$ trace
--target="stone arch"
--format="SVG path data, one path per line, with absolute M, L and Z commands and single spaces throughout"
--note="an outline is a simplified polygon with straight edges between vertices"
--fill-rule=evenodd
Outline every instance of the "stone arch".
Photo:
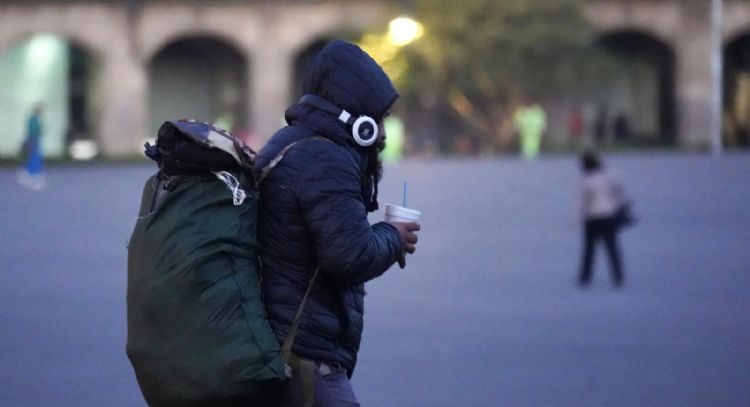
M 293 101 L 301 94 L 302 81 L 304 73 L 308 65 L 314 58 L 325 46 L 329 42 L 335 39 L 342 39 L 348 41 L 356 42 L 365 33 L 367 29 L 383 21 L 378 20 L 374 21 L 369 21 L 368 24 L 355 29 L 346 25 L 343 21 L 338 21 L 334 24 L 324 27 L 309 27 L 309 31 L 303 41 L 296 43 L 292 50 L 292 77 L 290 81 L 290 100 Z
M 309 42 L 307 46 L 297 52 L 294 56 L 291 85 L 289 98 L 293 101 L 302 94 L 302 79 L 307 68 L 310 63 L 315 57 L 325 46 L 332 37 L 319 37 Z
M 198 35 L 193 34 L 177 38 L 153 54 L 147 64 L 148 85 L 148 103 L 150 107 L 149 134 L 155 135 L 160 125 L 166 120 L 189 118 L 213 122 L 232 131 L 240 133 L 248 130 L 248 74 L 249 64 L 244 54 L 234 46 L 221 37 Z
M 750 24 L 747 22 L 750 21 L 750 4 L 745 0 L 727 0 L 724 2 L 723 25 L 724 39 L 730 40 L 741 36 L 750 31 Z
M 233 35 L 222 30 L 210 28 L 196 29 L 192 27 L 187 27 L 174 30 L 156 39 L 147 42 L 142 45 L 140 54 L 143 61 L 150 62 L 160 52 L 169 46 L 186 38 L 210 38 L 231 48 L 246 59 L 248 59 L 244 50 L 247 47 L 240 40 Z
M 724 112 L 723 131 L 727 146 L 750 146 L 750 28 L 743 32 L 739 32 L 725 43 L 724 52 L 724 102 Z
M 334 39 L 342 39 L 350 41 L 355 41 L 369 29 L 373 29 L 385 21 L 385 16 L 380 8 L 374 7 L 365 12 L 352 6 L 336 5 L 334 10 L 332 5 L 329 13 L 315 16 L 309 14 L 305 16 L 297 16 L 303 23 L 305 33 L 290 45 L 290 50 L 293 59 L 292 74 L 290 89 L 290 98 L 294 99 L 300 94 L 302 77 L 307 65 L 328 42 Z
M 21 142 L 15 138 L 22 138 L 26 113 L 34 104 L 41 103 L 45 106 L 43 117 L 44 129 L 43 150 L 47 156 L 66 156 L 69 152 L 69 148 L 75 140 L 97 140 L 101 134 L 100 128 L 103 114 L 103 88 L 102 55 L 96 48 L 96 44 L 71 31 L 41 30 L 37 32 L 20 32 L 6 38 L 0 46 L 0 60 L 5 59 L 0 65 L 0 82 L 6 82 L 4 98 L 0 103 L 0 109 L 6 112 L 5 119 L 10 127 L 12 143 Z M 6 155 L 10 148 L 6 145 L 0 148 L 0 154 Z
M 295 53 L 293 63 L 290 96 L 290 100 L 294 101 L 297 97 L 298 99 L 302 93 L 302 80 L 306 69 L 308 65 L 330 40 L 334 38 L 333 34 L 321 36 L 311 39 L 306 45 Z
M 676 125 L 676 57 L 674 49 L 670 44 L 652 32 L 629 28 L 622 28 L 600 32 L 596 40 L 597 45 L 618 58 L 622 63 L 623 69 L 607 91 L 607 100 L 602 100 L 608 121 L 604 137 L 615 138 L 623 131 L 617 129 L 627 129 L 628 135 L 620 134 L 620 138 L 627 138 L 637 143 L 656 144 L 671 143 L 675 141 Z M 621 125 L 617 126 L 618 116 Z
M 91 34 L 87 35 L 81 30 L 68 26 L 53 27 L 45 26 L 33 27 L 33 25 L 26 27 L 22 30 L 13 31 L 8 33 L 0 31 L 0 55 L 4 52 L 18 44 L 23 43 L 38 35 L 51 35 L 63 38 L 95 55 L 97 58 L 101 58 L 105 53 L 106 44 L 98 43 Z

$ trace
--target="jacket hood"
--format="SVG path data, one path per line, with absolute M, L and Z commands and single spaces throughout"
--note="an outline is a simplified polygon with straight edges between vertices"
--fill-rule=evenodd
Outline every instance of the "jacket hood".
M 399 96 L 388 76 L 378 64 L 366 53 L 356 45 L 338 39 L 326 45 L 309 66 L 303 81 L 303 93 L 317 95 L 335 104 L 355 116 L 367 115 L 379 122 Z

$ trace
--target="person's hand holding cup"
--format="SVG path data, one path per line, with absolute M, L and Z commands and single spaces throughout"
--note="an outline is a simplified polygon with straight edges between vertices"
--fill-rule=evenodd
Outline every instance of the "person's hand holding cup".
M 406 253 L 411 254 L 415 252 L 418 239 L 416 232 L 420 230 L 421 226 L 418 222 L 421 215 L 420 211 L 393 204 L 385 204 L 385 221 L 393 225 L 398 231 L 401 237 L 402 245 L 402 251 L 398 259 L 399 266 L 403 269 L 406 265 L 405 258 Z

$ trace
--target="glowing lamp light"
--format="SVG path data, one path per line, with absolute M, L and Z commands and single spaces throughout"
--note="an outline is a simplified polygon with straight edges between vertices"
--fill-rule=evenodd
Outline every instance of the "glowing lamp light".
M 51 35 L 38 35 L 29 40 L 27 55 L 29 62 L 42 66 L 48 65 L 52 62 L 56 55 L 60 53 L 62 48 L 64 47 L 64 43 L 56 37 Z
M 69 148 L 69 152 L 71 156 L 74 160 L 80 160 L 84 161 L 93 159 L 97 155 L 98 151 L 96 143 L 92 140 L 76 140 L 71 144 Z
M 398 17 L 391 21 L 389 25 L 388 36 L 388 40 L 392 45 L 400 47 L 400 46 L 404 46 L 419 38 L 423 35 L 423 27 L 419 22 L 407 17 Z

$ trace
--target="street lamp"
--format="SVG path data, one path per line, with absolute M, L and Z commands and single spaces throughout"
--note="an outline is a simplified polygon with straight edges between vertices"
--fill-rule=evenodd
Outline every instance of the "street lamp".
M 395 46 L 400 47 L 407 45 L 422 36 L 424 31 L 422 25 L 413 19 L 408 17 L 399 17 L 392 20 L 389 25 L 389 29 L 387 34 L 387 38 L 390 43 Z
M 723 0 L 711 0 L 711 50 L 711 119 L 711 150 L 714 156 L 718 156 L 722 154 L 722 122 L 723 78 L 722 32 L 723 24 Z

